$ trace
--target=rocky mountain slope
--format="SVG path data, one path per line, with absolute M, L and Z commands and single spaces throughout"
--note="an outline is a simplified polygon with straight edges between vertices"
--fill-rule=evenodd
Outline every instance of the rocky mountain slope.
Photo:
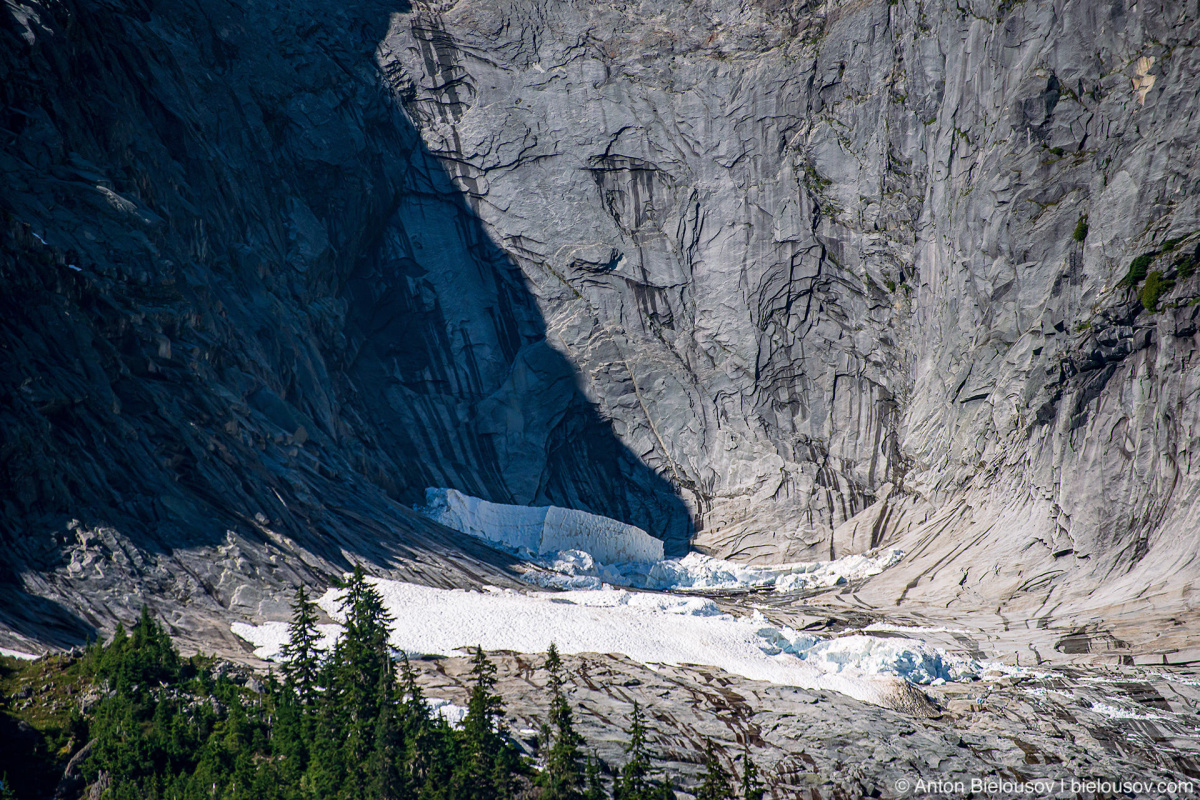
M 1200 15 L 1194 3 L 1052 2 L 540 2 L 534 0 L 391 3 L 18 2 L 0 13 L 1 254 L 0 625 L 11 640 L 67 646 L 151 603 L 193 645 L 231 646 L 228 618 L 279 618 L 290 585 L 324 582 L 358 559 L 380 574 L 441 585 L 510 584 L 505 556 L 460 540 L 408 511 L 427 486 L 448 486 L 491 501 L 581 508 L 643 527 L 678 555 L 691 544 L 724 556 L 768 561 L 831 557 L 888 543 L 910 555 L 847 601 L 950 615 L 997 610 L 1056 636 L 1136 643 L 1146 653 L 1190 659 L 1171 621 L 1195 617 L 1200 488 L 1192 463 L 1200 422 L 1197 346 Z

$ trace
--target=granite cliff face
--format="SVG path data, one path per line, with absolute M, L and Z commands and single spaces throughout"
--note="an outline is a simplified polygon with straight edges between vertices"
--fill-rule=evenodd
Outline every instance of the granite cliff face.
M 904 569 L 876 580 L 865 594 L 875 604 L 911 599 L 975 608 L 1026 600 L 1044 621 L 1104 585 L 1097 602 L 1195 607 L 1190 591 L 1200 533 L 1195 455 L 1200 409 L 1196 349 L 1200 213 L 1197 190 L 1197 9 L 1179 3 L 506 3 L 421 4 L 392 20 L 378 57 L 418 128 L 496 240 L 526 275 L 547 321 L 548 340 L 578 368 L 584 390 L 632 452 L 679 488 L 699 529 L 694 543 L 726 556 L 776 560 L 829 557 L 898 541 L 911 552 Z M 1121 285 L 1135 258 L 1145 254 L 1144 283 Z
M 765 560 L 823 558 L 898 543 L 907 561 L 858 590 L 863 603 L 966 610 L 1006 608 L 1056 629 L 1149 607 L 1165 618 L 1194 609 L 1200 487 L 1191 461 L 1200 436 L 1200 371 L 1195 370 L 1200 254 L 1199 14 L 1194 3 L 672 2 L 487 2 L 215 5 L 164 2 L 16 4 L 2 16 L 3 237 L 2 464 L 6 600 L 0 621 L 13 633 L 64 645 L 131 613 L 146 597 L 206 641 L 226 615 L 278 616 L 289 584 L 326 577 L 363 557 L 382 573 L 442 584 L 505 583 L 504 559 L 477 545 L 464 550 L 406 509 L 429 486 L 449 486 L 492 501 L 576 507 L 642 526 L 679 554 L 691 543 L 724 556 Z M 1133 289 L 1119 283 L 1141 254 L 1144 276 Z

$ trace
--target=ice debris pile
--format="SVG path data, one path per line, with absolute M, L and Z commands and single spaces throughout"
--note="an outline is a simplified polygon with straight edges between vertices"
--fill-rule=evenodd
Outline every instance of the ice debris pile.
M 738 617 L 723 612 L 712 600 L 609 588 L 560 594 L 492 589 L 483 592 L 441 589 L 382 579 L 371 579 L 382 595 L 388 612 L 396 620 L 390 644 L 411 655 L 448 655 L 479 644 L 486 650 L 512 650 L 528 653 L 543 653 L 553 641 L 563 653 L 618 653 L 644 664 L 705 664 L 755 680 L 807 688 L 823 688 L 882 705 L 892 705 L 902 683 L 934 684 L 980 678 L 985 668 L 974 660 L 941 652 L 917 640 L 856 635 L 824 639 L 773 624 L 760 613 Z M 276 660 L 287 637 L 287 622 L 273 622 L 260 625 L 235 624 L 234 633 L 254 645 L 256 656 Z M 318 601 L 321 608 L 338 620 L 342 590 L 330 589 Z
M 427 488 L 425 505 L 416 510 L 450 528 L 490 542 L 513 553 L 539 555 L 570 549 L 583 549 L 602 561 L 612 563 L 624 562 L 637 563 L 658 561 L 664 557 L 663 543 L 639 528 L 613 519 L 581 511 L 553 506 L 539 507 L 499 504 L 466 495 L 454 489 Z
M 661 591 L 773 588 L 782 592 L 826 588 L 875 575 L 899 561 L 904 553 L 897 549 L 844 557 L 833 561 L 759 565 L 740 564 L 693 552 L 680 559 L 663 559 L 662 543 L 640 529 L 601 516 L 554 507 L 537 508 L 490 503 L 452 489 L 432 488 L 426 490 L 426 505 L 416 510 L 448 527 L 487 541 L 495 547 L 522 557 L 542 570 L 531 570 L 522 577 L 529 583 L 546 588 L 569 590 L 597 590 L 609 585 Z
M 597 589 L 606 584 L 661 591 L 698 590 L 728 590 L 770 588 L 782 592 L 832 587 L 877 574 L 901 560 L 904 551 L 894 549 L 872 554 L 853 555 L 832 561 L 759 565 L 751 565 L 718 559 L 696 552 L 690 553 L 681 559 L 668 559 L 651 563 L 601 564 L 585 552 L 577 550 L 562 551 L 545 558 L 535 559 L 534 563 L 552 572 L 530 572 L 523 577 L 526 581 L 549 588 L 572 589 Z

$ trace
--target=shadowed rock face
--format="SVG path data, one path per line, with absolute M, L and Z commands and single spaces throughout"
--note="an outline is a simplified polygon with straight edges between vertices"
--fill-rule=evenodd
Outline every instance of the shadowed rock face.
M 426 486 L 449 486 L 492 501 L 580 508 L 641 526 L 679 554 L 690 540 L 719 554 L 766 560 L 818 559 L 897 542 L 911 556 L 861 590 L 863 601 L 989 607 L 1011 602 L 1049 624 L 1060 604 L 1152 602 L 1167 615 L 1194 605 L 1200 489 L 1192 463 L 1200 421 L 1200 371 L 1195 369 L 1200 215 L 1197 204 L 1197 18 L 1182 6 L 1083 2 L 1025 3 L 533 2 L 215 4 L 14 4 L 1 13 L 0 429 L 3 619 L 8 630 L 43 638 L 36 619 L 55 618 L 57 644 L 80 638 L 151 601 L 201 641 L 225 614 L 278 617 L 287 585 L 325 579 L 361 557 L 383 574 L 446 585 L 505 582 L 504 559 L 409 513 Z M 1136 255 L 1162 296 L 1118 286 Z M 44 614 L 17 610 L 31 594 L 51 606 Z
M 574 369 L 552 342 L 521 273 L 483 231 L 474 211 L 424 147 L 380 77 L 376 47 L 401 4 L 215 6 L 172 2 L 23 6 L 2 14 L 3 176 L 0 265 L 0 401 L 3 626 L 63 647 L 151 603 L 185 636 L 220 641 L 223 614 L 284 614 L 287 589 L 302 579 L 325 583 L 354 560 L 444 585 L 505 582 L 505 557 L 459 539 L 407 510 L 429 484 L 454 486 L 495 501 L 572 506 L 628 521 L 683 547 L 691 527 L 673 488 L 623 447 L 577 386 Z

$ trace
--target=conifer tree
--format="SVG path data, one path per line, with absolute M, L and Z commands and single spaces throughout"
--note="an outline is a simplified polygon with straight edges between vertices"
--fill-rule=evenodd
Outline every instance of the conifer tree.
M 627 759 L 614 786 L 614 800 L 647 800 L 655 786 L 649 777 L 650 763 L 646 740 L 647 733 L 639 704 L 634 701 L 630 727 L 626 732 L 629 738 L 625 748 Z
M 279 758 L 281 780 L 291 784 L 297 784 L 308 762 L 310 733 L 306 728 L 298 695 L 290 683 L 281 685 L 272 674 L 267 681 L 267 691 L 274 714 L 271 741 L 271 752 Z
M 340 608 L 345 620 L 345 632 L 335 648 L 330 684 L 333 688 L 334 712 L 341 727 L 344 775 L 341 795 L 349 800 L 363 797 L 368 784 L 367 767 L 375 748 L 375 733 L 383 707 L 387 699 L 378 695 L 377 689 L 395 669 L 388 647 L 390 617 L 384 608 L 382 597 L 374 586 L 367 582 L 362 567 L 357 566 L 348 584 Z
M 311 798 L 334 798 L 343 783 L 345 770 L 344 765 L 343 736 L 347 721 L 344 716 L 344 704 L 340 695 L 341 682 L 336 675 L 336 653 L 338 649 L 335 645 L 335 654 L 321 664 L 318 681 L 325 689 L 319 698 L 313 713 L 314 724 L 310 727 L 309 758 L 302 784 L 305 796 Z
M 499 774 L 506 766 L 501 721 L 503 710 L 502 699 L 494 692 L 496 667 L 486 657 L 481 647 L 476 647 L 471 671 L 474 680 L 462 729 L 462 745 L 459 762 L 455 771 L 455 796 L 467 800 L 492 800 L 506 795 L 504 781 L 498 780 Z
M 543 789 L 542 800 L 577 800 L 582 796 L 583 776 L 580 765 L 582 739 L 574 729 L 572 710 L 562 689 L 562 661 L 553 642 L 547 653 L 545 666 L 550 675 L 548 684 L 551 694 L 551 703 L 547 722 L 543 727 L 543 739 L 547 746 L 545 768 L 537 780 Z
M 286 678 L 294 688 L 303 706 L 311 707 L 316 699 L 321 656 L 318 644 L 320 636 L 317 627 L 317 608 L 302 584 L 297 590 L 293 602 L 293 617 L 289 627 L 289 642 L 283 646 L 282 654 L 285 660 L 283 670 Z
M 586 787 L 583 794 L 583 800 L 606 800 L 606 796 L 600 775 L 601 768 L 599 759 L 594 752 L 587 757 L 585 768 L 585 777 Z
M 734 800 L 732 784 L 730 775 L 722 765 L 716 752 L 715 745 L 711 740 L 707 740 L 703 760 L 704 768 L 701 785 L 696 795 L 697 800 Z
M 135 666 L 136 680 L 151 683 L 161 683 L 175 680 L 179 669 L 179 657 L 166 631 L 152 618 L 148 607 L 143 606 L 139 619 L 132 630 L 130 644 L 136 655 Z
M 431 711 L 417 682 L 416 677 L 406 653 L 402 653 L 400 696 L 399 702 L 400 708 L 399 720 L 406 745 L 404 761 L 407 770 L 416 784 L 420 785 L 427 773 L 431 731 L 434 725 Z
M 760 778 L 757 766 L 751 758 L 748 748 L 743 757 L 743 770 L 741 780 L 741 790 L 742 800 L 763 800 L 766 790 Z
M 376 691 L 380 705 L 374 733 L 373 749 L 367 767 L 368 786 L 367 797 L 371 800 L 399 800 L 407 796 L 407 783 L 402 772 L 404 753 L 404 734 L 397 712 L 398 695 L 393 672 L 389 671 L 382 673 Z

